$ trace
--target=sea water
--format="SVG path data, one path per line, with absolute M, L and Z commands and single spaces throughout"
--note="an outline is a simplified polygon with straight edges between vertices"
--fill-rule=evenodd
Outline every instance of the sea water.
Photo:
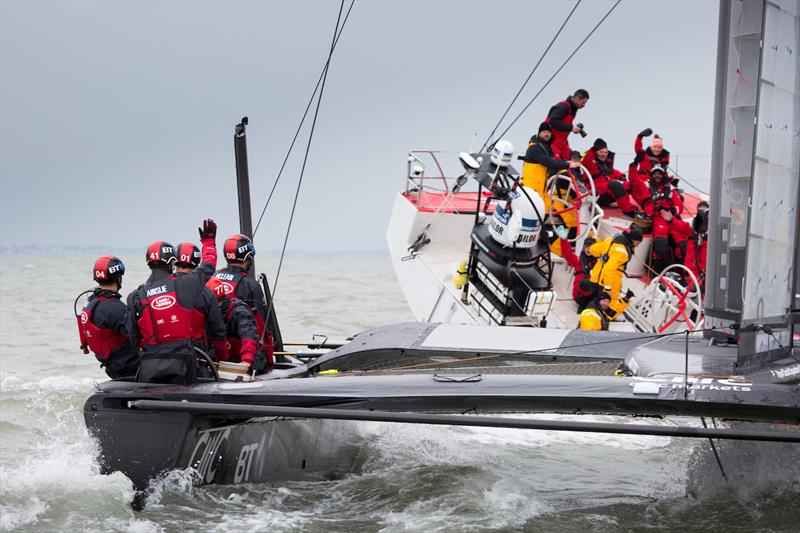
M 720 482 L 718 475 L 709 475 L 710 490 L 687 495 L 693 455 L 708 442 L 657 437 L 363 423 L 362 471 L 334 481 L 194 487 L 189 472 L 170 472 L 153 484 L 147 507 L 139 513 L 129 508 L 134 489 L 124 474 L 99 475 L 95 445 L 84 427 L 81 406 L 96 382 L 107 379 L 93 357 L 80 354 L 72 303 L 79 291 L 92 286 L 90 274 L 94 259 L 108 251 L 87 250 L 24 252 L 5 250 L 0 255 L 0 530 L 35 531 L 115 531 L 138 532 L 183 531 L 634 531 L 700 530 L 723 531 L 797 531 L 800 527 L 800 485 L 790 483 L 753 487 L 728 467 L 731 483 Z M 370 327 L 413 319 L 396 282 L 386 254 L 294 255 L 285 261 L 276 290 L 276 306 L 285 340 L 309 341 L 314 333 L 339 340 Z M 117 252 L 127 266 L 123 295 L 146 279 L 141 251 Z M 258 257 L 258 265 L 274 279 L 277 257 Z M 618 421 L 613 417 L 588 417 L 598 421 Z

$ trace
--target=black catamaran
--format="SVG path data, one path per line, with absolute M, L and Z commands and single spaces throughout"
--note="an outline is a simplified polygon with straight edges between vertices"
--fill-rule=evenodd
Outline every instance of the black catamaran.
M 645 331 L 594 332 L 565 329 L 420 322 L 390 325 L 357 334 L 345 345 L 318 343 L 287 357 L 270 373 L 248 381 L 224 379 L 224 373 L 190 387 L 113 381 L 98 383 L 84 404 L 86 426 L 98 443 L 104 472 L 122 471 L 140 492 L 165 470 L 192 468 L 199 484 L 328 479 L 354 471 L 359 450 L 358 421 L 374 421 L 660 435 L 709 439 L 718 465 L 750 441 L 772 441 L 790 444 L 747 444 L 747 459 L 798 454 L 800 439 L 800 295 L 800 227 L 798 223 L 800 151 L 800 15 L 796 3 L 756 0 L 720 3 L 708 269 L 704 327 L 694 332 L 652 333 Z M 700 423 L 675 425 L 606 423 L 497 416 L 509 414 L 559 413 L 692 418 Z M 252 235 L 247 167 L 246 119 L 237 125 L 234 136 L 242 234 Z M 274 306 L 264 282 L 270 311 L 269 324 L 278 353 L 284 350 Z M 785 469 L 800 469 L 795 459 L 784 461 Z

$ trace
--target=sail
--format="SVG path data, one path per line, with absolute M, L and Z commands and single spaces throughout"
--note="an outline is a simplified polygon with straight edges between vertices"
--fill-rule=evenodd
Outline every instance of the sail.
M 800 3 L 792 0 L 765 3 L 760 72 L 758 83 L 753 171 L 750 187 L 750 214 L 747 237 L 746 273 L 741 324 L 783 324 L 787 311 L 792 305 L 795 277 L 795 249 L 797 245 L 798 199 L 798 187 L 800 179 L 800 49 Z
M 711 183 L 711 208 L 706 305 L 705 312 L 711 325 L 739 324 L 746 326 L 769 325 L 783 345 L 790 344 L 788 311 L 796 306 L 795 295 L 798 291 L 798 207 L 800 202 L 800 4 L 796 0 L 741 0 L 720 3 L 720 17 Z M 774 349 L 772 337 L 745 343 L 754 352 Z

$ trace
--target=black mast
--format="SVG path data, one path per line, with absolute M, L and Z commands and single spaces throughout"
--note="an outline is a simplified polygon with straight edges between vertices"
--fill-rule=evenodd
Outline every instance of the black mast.
M 235 128 L 234 140 L 236 171 L 238 194 L 239 212 L 240 232 L 248 237 L 253 238 L 251 209 L 247 152 L 246 137 L 246 127 L 248 124 L 248 117 L 244 116 Z
M 248 117 L 244 116 L 239 123 L 235 126 L 234 141 L 240 227 L 240 233 L 253 239 L 253 234 L 251 208 L 246 136 L 246 127 L 248 123 Z M 262 274 L 259 278 L 262 286 L 268 311 L 267 322 L 267 327 L 273 338 L 275 351 L 283 351 L 282 337 L 275 311 L 274 304 L 266 275 Z M 251 275 L 255 275 L 255 264 L 253 259 L 250 271 Z

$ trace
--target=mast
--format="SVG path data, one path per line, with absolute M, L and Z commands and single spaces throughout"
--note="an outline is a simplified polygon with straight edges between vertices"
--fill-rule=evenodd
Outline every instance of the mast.
M 238 197 L 240 233 L 247 236 L 252 240 L 253 236 L 248 165 L 246 137 L 246 127 L 248 123 L 248 117 L 244 116 L 239 123 L 235 126 L 234 143 Z M 275 351 L 283 351 L 282 338 L 269 285 L 266 277 L 263 273 L 259 278 L 264 293 L 266 306 L 268 310 L 267 327 L 273 338 Z M 251 263 L 250 274 L 255 276 L 255 263 L 253 258 Z
M 239 211 L 240 233 L 252 239 L 253 237 L 248 164 L 246 138 L 246 127 L 248 124 L 248 117 L 244 116 L 235 128 L 234 141 L 238 197 Z
M 800 10 L 794 0 L 745 0 L 737 2 L 720 2 L 715 113 L 711 176 L 711 214 L 709 222 L 709 248 L 705 311 L 708 325 L 720 327 L 738 326 L 739 355 L 737 363 L 740 369 L 756 368 L 768 360 L 784 358 L 792 347 L 792 329 L 797 318 L 798 264 L 800 253 L 798 249 L 800 196 Z

